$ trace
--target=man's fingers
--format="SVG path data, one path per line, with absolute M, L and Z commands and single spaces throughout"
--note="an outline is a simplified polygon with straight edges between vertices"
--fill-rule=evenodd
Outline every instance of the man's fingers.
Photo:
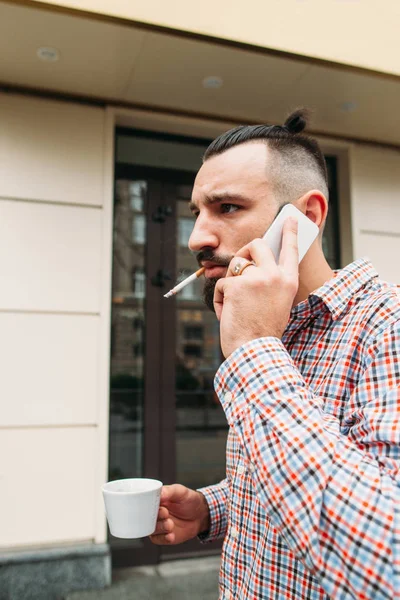
M 269 271 L 276 265 L 273 253 L 264 240 L 260 238 L 256 238 L 237 252 L 235 256 L 244 258 L 251 262 L 255 263 L 255 265 Z
M 234 257 L 231 261 L 228 268 L 227 276 L 241 276 L 247 267 L 254 266 L 253 262 L 248 260 L 241 257 Z
M 213 300 L 215 312 L 218 320 L 220 320 L 222 311 L 226 282 L 226 278 L 222 278 L 217 281 L 214 291 L 214 296 Z
M 159 509 L 158 516 L 158 520 L 164 520 L 168 518 L 169 517 L 169 513 L 168 509 L 164 507 L 160 507 Z
M 153 534 L 150 536 L 150 540 L 156 545 L 164 545 L 173 544 L 175 541 L 175 534 L 173 533 L 168 533 L 167 535 L 163 534 L 159 535 Z
M 174 523 L 173 523 L 172 519 L 169 518 L 161 520 L 158 520 L 156 524 L 156 528 L 152 535 L 154 535 L 167 534 L 172 532 L 174 527 Z
M 279 264 L 287 274 L 295 276 L 298 272 L 298 220 L 290 216 L 284 223 L 282 237 L 282 246 L 279 260 Z

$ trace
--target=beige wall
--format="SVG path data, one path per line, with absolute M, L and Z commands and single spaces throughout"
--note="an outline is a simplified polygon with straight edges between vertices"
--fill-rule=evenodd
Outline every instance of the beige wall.
M 208 124 L 147 113 L 107 110 L 10 95 L 0 95 L 0 271 L 2 275 L 2 292 L 0 296 L 0 362 L 2 369 L 0 380 L 0 488 L 2 503 L 0 518 L 0 546 L 8 548 L 91 540 L 105 541 L 105 525 L 100 488 L 107 475 L 110 264 L 111 260 L 113 133 L 114 123 L 189 134 L 210 136 L 228 128 L 228 124 Z M 352 258 L 348 250 L 353 242 L 354 257 L 369 255 L 383 278 L 400 283 L 400 266 L 397 256 L 400 246 L 400 153 L 371 147 L 324 144 L 331 154 L 337 150 L 343 162 L 349 163 L 349 186 L 345 180 L 346 166 L 342 168 L 342 199 L 350 192 L 351 229 L 348 216 L 342 212 L 343 228 L 353 238 L 345 240 L 348 261 Z
M 367 255 L 371 258 L 381 277 L 387 280 L 400 284 L 400 152 L 362 146 L 354 146 L 351 157 L 350 176 L 352 201 L 353 243 L 355 256 Z
M 0 266 L 2 284 L 0 298 L 0 365 L 0 484 L 2 503 L 0 518 L 0 547 L 12 547 L 105 539 L 105 526 L 99 490 L 107 475 L 107 420 L 109 300 L 110 281 L 111 207 L 104 199 L 111 203 L 111 155 L 105 162 L 106 114 L 100 109 L 0 94 Z
M 400 75 L 400 57 L 398 42 L 399 37 L 400 7 L 398 0 L 385 0 L 384 7 L 376 0 L 256 0 L 249 0 L 245 3 L 241 0 L 204 0 L 200 2 L 192 2 L 185 0 L 171 0 L 165 3 L 158 0 L 81 0 L 40 0 L 49 3 L 149 23 L 290 52 Z

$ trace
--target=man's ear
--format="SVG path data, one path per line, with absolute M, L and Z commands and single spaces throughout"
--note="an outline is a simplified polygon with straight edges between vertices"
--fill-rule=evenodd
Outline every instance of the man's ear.
M 321 232 L 323 228 L 327 217 L 328 209 L 328 202 L 323 193 L 318 190 L 311 190 L 297 200 L 296 204 L 301 211 L 312 221 L 319 227 Z

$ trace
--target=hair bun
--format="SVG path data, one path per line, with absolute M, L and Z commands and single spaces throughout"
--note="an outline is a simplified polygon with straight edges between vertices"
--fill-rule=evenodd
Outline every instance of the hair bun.
M 302 108 L 295 111 L 289 115 L 284 124 L 284 127 L 292 134 L 297 134 L 302 132 L 306 127 L 308 123 L 309 117 L 309 112 L 306 108 Z

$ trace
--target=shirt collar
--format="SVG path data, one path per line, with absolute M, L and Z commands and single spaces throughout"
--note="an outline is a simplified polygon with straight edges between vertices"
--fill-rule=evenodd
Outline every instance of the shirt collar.
M 328 310 L 331 314 L 333 320 L 337 320 L 342 316 L 353 297 L 362 287 L 378 275 L 368 258 L 362 258 L 355 261 L 346 267 L 335 272 L 335 276 L 315 291 L 305 300 L 300 303 L 292 309 L 290 321 L 302 321 L 309 317 L 315 317 Z

